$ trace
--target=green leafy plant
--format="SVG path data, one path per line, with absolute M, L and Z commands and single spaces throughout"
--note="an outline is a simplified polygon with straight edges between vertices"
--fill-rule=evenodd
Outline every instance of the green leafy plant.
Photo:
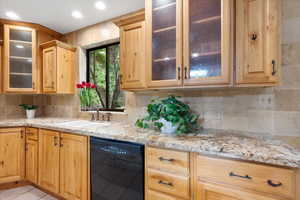
M 35 105 L 23 104 L 18 105 L 23 108 L 25 110 L 34 110 L 38 109 L 38 106 Z
M 178 127 L 175 133 L 178 135 L 195 132 L 201 128 L 198 124 L 198 120 L 199 116 L 192 113 L 190 107 L 186 104 L 180 101 L 174 96 L 169 96 L 168 98 L 162 99 L 158 99 L 152 100 L 150 104 L 147 106 L 147 110 L 148 114 L 145 118 L 139 119 L 137 120 L 136 125 L 137 127 L 146 129 L 151 127 L 151 125 L 160 130 L 164 124 L 158 121 L 162 118 L 169 122 L 171 122 L 173 126 L 177 125 Z

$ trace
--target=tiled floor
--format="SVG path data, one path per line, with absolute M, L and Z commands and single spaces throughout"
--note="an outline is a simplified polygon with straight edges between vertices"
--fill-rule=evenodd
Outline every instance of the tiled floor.
M 32 186 L 25 186 L 21 187 L 7 190 L 0 190 L 0 200 L 57 200 L 57 199 L 51 196 L 36 188 Z

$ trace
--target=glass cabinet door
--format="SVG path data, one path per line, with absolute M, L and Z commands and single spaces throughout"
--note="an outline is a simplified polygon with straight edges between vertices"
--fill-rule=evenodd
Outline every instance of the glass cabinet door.
M 233 5 L 231 0 L 184 0 L 184 28 L 186 40 L 184 40 L 184 85 L 229 84 L 231 78 L 230 74 L 232 66 L 231 43 L 231 33 L 234 31 L 231 31 L 231 9 L 233 9 Z
M 182 81 L 181 72 L 182 74 L 181 66 L 182 60 L 181 58 L 182 52 L 181 38 L 182 16 L 181 18 L 182 0 L 146 0 L 146 10 L 147 34 L 147 52 L 148 50 L 147 56 L 149 68 L 148 74 L 149 78 L 148 82 L 148 86 L 153 87 L 159 87 L 176 86 L 181 85 L 181 79 Z
M 5 25 L 5 37 L 4 42 L 5 48 L 5 56 L 5 88 L 6 92 L 33 92 L 36 90 L 35 81 L 36 72 L 35 71 L 35 59 L 36 55 L 35 46 L 35 34 L 36 36 L 35 30 L 27 28 L 19 27 L 15 26 Z

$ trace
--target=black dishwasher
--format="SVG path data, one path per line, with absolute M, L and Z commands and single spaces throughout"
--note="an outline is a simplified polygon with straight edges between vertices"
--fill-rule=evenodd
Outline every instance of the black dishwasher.
M 91 192 L 92 200 L 144 200 L 144 145 L 126 142 L 91 137 Z

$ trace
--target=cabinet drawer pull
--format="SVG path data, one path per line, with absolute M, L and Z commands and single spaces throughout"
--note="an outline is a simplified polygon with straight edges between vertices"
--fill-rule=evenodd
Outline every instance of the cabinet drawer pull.
M 161 180 L 157 182 L 159 183 L 159 184 L 171 187 L 173 187 L 173 184 L 169 182 L 165 182 Z
M 159 157 L 159 160 L 162 162 L 174 162 L 176 160 L 174 159 L 169 159 L 161 157 Z
M 180 75 L 181 71 L 181 67 L 179 65 L 178 68 L 178 80 L 182 79 L 181 78 L 181 73 Z
M 235 174 L 236 173 L 230 172 L 229 176 L 233 177 L 244 178 L 242 179 L 247 179 L 251 180 L 253 178 L 248 175 L 243 176 Z
M 0 161 L 0 165 L 4 165 L 4 161 Z
M 267 182 L 270 186 L 274 187 L 278 187 L 282 186 L 282 183 L 279 182 L 278 184 L 273 183 L 272 180 L 268 180 Z

